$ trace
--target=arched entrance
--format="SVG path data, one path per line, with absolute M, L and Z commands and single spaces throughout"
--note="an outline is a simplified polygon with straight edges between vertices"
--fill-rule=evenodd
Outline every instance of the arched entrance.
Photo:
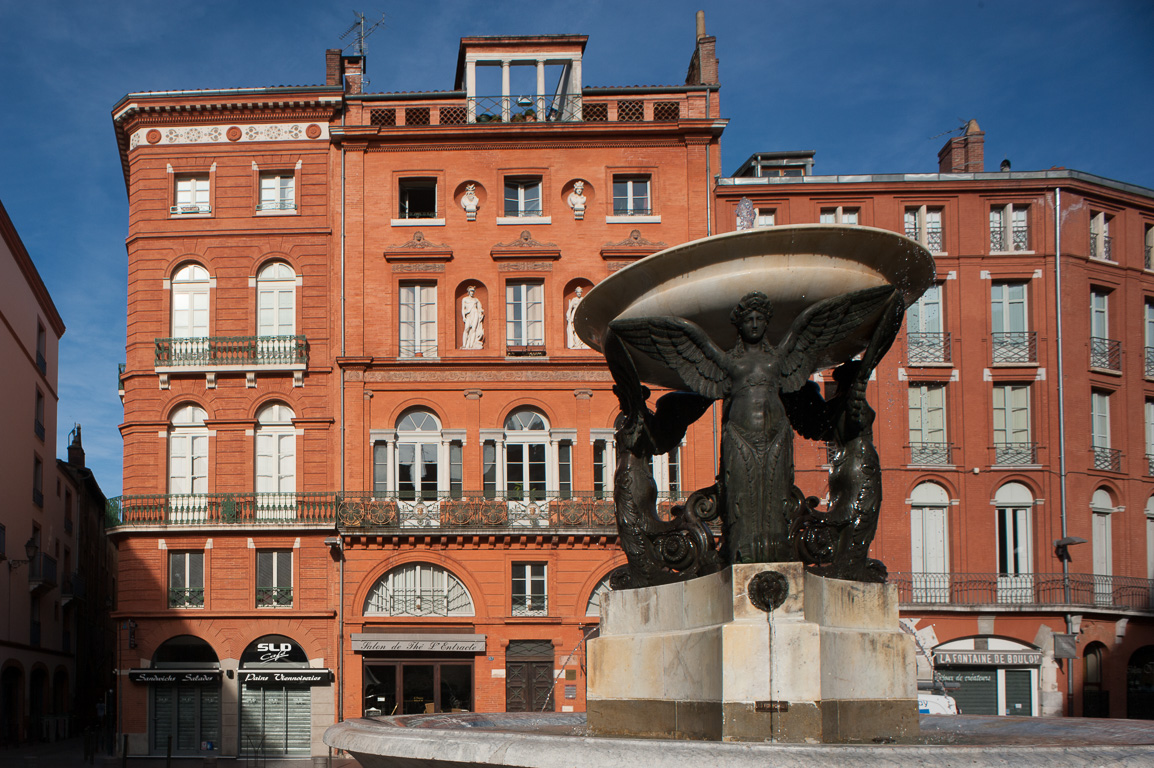
M 48 714 L 46 706 L 49 700 L 48 691 L 48 675 L 47 670 L 40 666 L 33 668 L 29 678 L 29 707 L 28 738 L 32 741 L 37 741 L 48 738 L 46 718 Z
M 1154 720 L 1154 645 L 1141 647 L 1131 655 L 1127 669 L 1127 707 L 1126 718 Z
M 1105 718 L 1109 717 L 1109 692 L 1104 687 L 1104 680 L 1103 667 L 1106 651 L 1105 645 L 1099 642 L 1092 642 L 1085 648 L 1083 660 L 1083 717 L 1098 717 Z
M 276 757 L 308 757 L 311 752 L 312 728 L 312 686 L 330 686 L 332 678 L 331 670 L 310 667 L 307 653 L 301 645 L 292 638 L 281 635 L 264 635 L 249 644 L 240 658 L 240 734 L 242 755 Z
M 185 756 L 218 754 L 220 749 L 221 719 L 221 676 L 218 657 L 210 645 L 202 639 L 187 635 L 172 638 L 161 645 L 154 654 L 151 668 L 130 671 L 129 677 L 132 683 L 149 685 L 149 749 L 151 754 L 165 754 L 171 739 L 172 754 Z
M 50 725 L 50 739 L 55 740 L 67 738 L 70 734 L 69 721 L 72 711 L 70 703 L 68 670 L 58 667 L 53 676 Z
M 0 744 L 7 746 L 15 746 L 20 742 L 25 714 L 23 709 L 24 677 L 23 670 L 16 666 L 9 666 L 0 673 Z

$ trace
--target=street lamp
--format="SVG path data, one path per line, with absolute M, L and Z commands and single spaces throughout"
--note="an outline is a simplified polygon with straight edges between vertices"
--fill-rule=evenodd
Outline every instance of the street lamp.
M 39 546 L 32 537 L 24 545 L 26 559 L 21 559 L 9 560 L 8 564 L 10 571 L 22 566 L 28 564 L 34 560 L 39 552 Z

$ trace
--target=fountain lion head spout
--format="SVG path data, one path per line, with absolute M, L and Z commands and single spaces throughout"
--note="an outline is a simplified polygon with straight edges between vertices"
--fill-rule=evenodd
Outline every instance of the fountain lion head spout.
M 574 327 L 583 340 L 606 356 L 624 417 L 618 431 L 614 496 L 620 537 L 629 565 L 615 577 L 615 586 L 646 586 L 708 574 L 730 564 L 800 561 L 822 575 L 866 581 L 885 581 L 885 566 L 867 557 L 881 504 L 880 466 L 872 435 L 874 412 L 865 399 L 866 382 L 899 331 L 906 307 L 933 283 L 933 257 L 919 244 L 895 233 L 865 227 L 804 225 L 750 230 L 706 238 L 662 251 L 619 271 L 591 290 L 579 308 Z M 718 400 L 722 402 L 720 465 L 716 485 L 697 491 L 666 520 L 658 518 L 650 459 L 679 445 L 688 427 Z M 834 445 L 826 509 L 794 485 L 793 433 Z M 830 367 L 837 388 L 825 398 L 810 377 Z M 672 389 L 649 408 L 649 383 Z M 715 540 L 710 521 L 721 520 L 721 543 Z

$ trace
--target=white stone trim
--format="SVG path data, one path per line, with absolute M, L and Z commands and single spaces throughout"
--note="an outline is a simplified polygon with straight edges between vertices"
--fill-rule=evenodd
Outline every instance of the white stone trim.
M 147 133 L 154 129 L 159 130 L 162 138 L 156 145 L 201 144 L 238 144 L 258 142 L 308 141 L 323 142 L 329 141 L 329 126 L 325 120 L 307 122 L 260 124 L 242 123 L 206 126 L 148 126 L 137 129 L 129 135 L 129 149 L 151 146 L 146 139 Z M 230 142 L 225 134 L 229 127 L 240 127 L 242 135 L 236 142 Z M 320 127 L 320 135 L 315 139 L 308 139 L 305 128 L 312 123 Z

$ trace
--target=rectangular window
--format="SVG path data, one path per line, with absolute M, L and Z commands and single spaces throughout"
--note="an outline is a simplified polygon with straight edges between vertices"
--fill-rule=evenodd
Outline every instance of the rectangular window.
M 563 440 L 558 442 L 558 489 L 560 498 L 564 499 L 568 499 L 572 498 L 572 442 L 568 440 Z
M 1109 449 L 1111 445 L 1110 424 L 1110 404 L 1109 393 L 1094 391 L 1091 395 L 1092 446 L 1096 449 Z
M 932 252 L 943 252 L 943 213 L 941 208 L 930 208 L 924 206 L 906 208 L 904 215 L 904 229 L 906 237 L 917 241 Z
M 385 498 L 387 494 L 387 490 L 388 486 L 387 481 L 388 472 L 387 457 L 387 451 L 388 447 L 386 443 L 377 441 L 373 445 L 373 496 L 376 498 Z
M 173 608 L 203 608 L 205 595 L 204 584 L 204 553 L 200 551 L 169 552 L 169 593 L 168 607 Z
M 937 384 L 929 385 L 914 385 L 909 388 L 909 436 L 912 464 L 950 464 L 950 452 L 946 435 L 945 412 L 945 386 Z
M 488 499 L 496 498 L 497 483 L 496 470 L 496 445 L 494 441 L 485 441 L 482 446 L 483 472 L 483 496 Z
M 1099 289 L 1092 289 L 1090 300 L 1090 367 L 1116 371 L 1121 371 L 1121 343 L 1110 338 L 1109 317 L 1109 293 Z
M 614 215 L 650 215 L 652 211 L 650 199 L 650 176 L 613 176 L 613 207 Z
M 1024 251 L 1029 249 L 1028 213 L 1028 206 L 1022 205 L 993 206 L 990 211 L 990 252 Z
M 399 180 L 399 206 L 398 219 L 432 219 L 437 218 L 437 180 L 433 178 L 409 178 Z
M 45 437 L 45 428 L 44 424 L 45 412 L 45 399 L 43 394 L 38 387 L 35 391 L 34 433 L 42 442 Z
M 755 208 L 754 215 L 755 213 L 754 223 L 755 227 L 770 227 L 775 225 L 775 218 L 776 210 L 772 208 Z
M 1147 476 L 1154 476 L 1154 401 L 1148 400 L 1145 403 L 1145 450 L 1148 467 Z M 1154 557 L 1154 551 L 1150 554 Z
M 292 550 L 268 550 L 257 552 L 256 604 L 258 608 L 277 607 L 293 607 L 292 575 Z
M 400 357 L 437 357 L 437 313 L 436 284 L 416 283 L 407 283 L 400 286 L 399 296 L 400 318 Z
M 509 217 L 534 217 L 542 215 L 541 194 L 541 177 L 507 177 L 505 183 L 504 216 Z
M 65 531 L 69 533 L 72 531 L 73 525 L 73 496 L 71 490 L 65 489 Z M 66 569 L 65 574 L 69 573 L 71 569 Z
M 295 175 L 291 170 L 282 172 L 261 172 L 260 177 L 260 199 L 257 205 L 257 211 L 296 211 L 295 182 Z
M 542 563 L 514 563 L 512 567 L 512 616 L 541 616 L 548 615 L 546 577 L 546 565 Z
M 848 207 L 839 206 L 835 207 L 822 208 L 820 212 L 819 223 L 836 224 L 856 225 L 860 223 L 859 216 L 859 209 L 855 207 Z
M 537 347 L 544 346 L 544 326 L 543 285 L 539 283 L 509 283 L 506 287 L 507 302 L 506 307 L 506 341 L 508 347 Z
M 1007 364 L 1036 363 L 1035 335 L 1029 330 L 1026 283 L 1000 283 L 996 282 L 991 285 L 991 324 L 992 362 Z
M 1000 465 L 1015 464 L 1034 464 L 1034 452 L 1031 438 L 1030 389 L 1028 385 L 998 385 L 993 388 L 993 414 L 995 463 Z
M 926 365 L 950 363 L 952 359 L 949 334 L 943 331 L 943 311 L 941 285 L 935 284 L 927 289 L 907 311 L 907 337 L 908 353 L 907 358 L 910 365 Z
M 1090 232 L 1090 258 L 1099 260 L 1112 261 L 1112 239 L 1110 233 L 1110 228 L 1113 217 L 1101 212 L 1091 211 Z
M 44 500 L 43 495 L 43 463 L 39 456 L 34 456 L 33 481 L 33 501 L 36 506 L 43 507 Z
M 36 364 L 42 374 L 46 374 L 46 330 L 42 323 L 38 322 L 37 325 L 36 351 Z
M 667 457 L 668 463 L 668 494 L 670 499 L 677 500 L 681 498 L 680 459 L 680 447 L 676 446 L 670 450 Z
M 599 499 L 605 498 L 607 486 L 605 477 L 606 471 L 606 440 L 595 440 L 593 444 L 593 486 L 594 498 Z
M 450 498 L 455 499 L 460 499 L 463 495 L 463 477 L 462 473 L 463 465 L 463 445 L 461 441 L 450 441 L 449 446 L 449 488 Z
M 209 176 L 178 176 L 175 180 L 175 191 L 174 204 L 170 209 L 170 213 L 175 215 L 198 214 L 206 214 L 211 213 L 209 194 Z

